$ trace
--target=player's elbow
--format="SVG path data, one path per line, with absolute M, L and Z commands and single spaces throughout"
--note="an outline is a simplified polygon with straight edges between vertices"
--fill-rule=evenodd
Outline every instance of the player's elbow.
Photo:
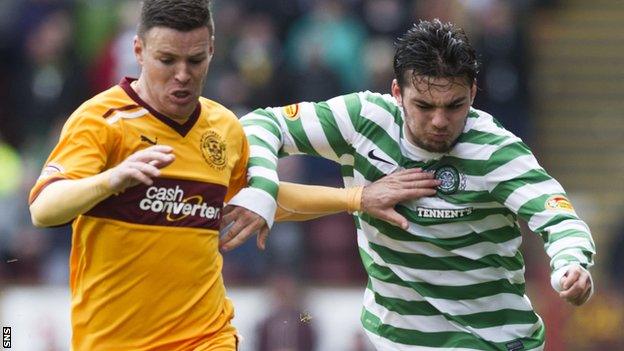
M 49 227 L 60 224 L 58 220 L 47 211 L 36 203 L 31 204 L 30 208 L 31 221 L 34 226 L 40 228 Z
M 40 213 L 37 209 L 33 209 L 33 205 L 30 208 L 31 221 L 34 226 L 40 228 L 42 228 L 52 226 L 49 223 L 48 219 Z

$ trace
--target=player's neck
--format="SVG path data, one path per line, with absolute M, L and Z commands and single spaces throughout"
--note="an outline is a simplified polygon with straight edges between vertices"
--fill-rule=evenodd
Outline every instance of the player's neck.
M 141 99 L 148 105 L 152 108 L 157 111 L 161 114 L 181 125 L 185 123 L 189 118 L 192 113 L 192 111 L 188 114 L 184 116 L 174 116 L 164 113 L 155 102 L 155 99 L 152 99 L 148 89 L 145 85 L 144 81 L 140 79 L 135 80 L 130 83 L 131 88 L 134 90 L 139 97 Z

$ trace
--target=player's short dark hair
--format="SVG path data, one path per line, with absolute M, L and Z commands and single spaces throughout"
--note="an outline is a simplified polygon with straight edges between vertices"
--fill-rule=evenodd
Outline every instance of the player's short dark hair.
M 146 32 L 152 28 L 160 26 L 186 32 L 203 27 L 207 27 L 212 35 L 214 32 L 214 26 L 210 6 L 210 0 L 142 0 L 140 23 L 138 27 L 138 33 L 142 38 Z
M 416 24 L 397 40 L 395 54 L 393 63 L 394 73 L 400 87 L 404 87 L 407 78 L 411 84 L 419 76 L 431 78 L 465 78 L 470 86 L 475 81 L 479 67 L 474 48 L 471 45 L 463 29 L 451 23 L 444 23 L 437 19 L 430 21 L 421 21 Z M 410 77 L 406 77 L 406 72 L 413 70 Z

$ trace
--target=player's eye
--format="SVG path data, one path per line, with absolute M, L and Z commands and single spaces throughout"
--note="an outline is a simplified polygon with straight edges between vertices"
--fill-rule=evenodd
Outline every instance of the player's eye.
M 160 62 L 166 65 L 169 65 L 173 63 L 173 59 L 169 58 L 159 58 Z
M 202 63 L 205 59 L 205 58 L 201 57 L 203 58 L 197 58 L 189 59 L 189 63 L 193 64 L 194 65 Z

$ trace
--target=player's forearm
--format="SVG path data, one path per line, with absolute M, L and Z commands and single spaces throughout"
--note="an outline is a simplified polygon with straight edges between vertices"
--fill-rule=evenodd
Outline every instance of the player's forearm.
M 562 291 L 561 279 L 568 271 L 572 266 L 579 266 L 586 270 L 594 264 L 593 258 L 596 252 L 594 243 L 588 227 L 581 219 L 568 219 L 557 223 L 555 226 L 544 228 L 543 232 L 548 238 L 545 245 L 546 252 L 551 259 L 551 285 L 557 291 Z
M 108 182 L 109 172 L 105 172 L 94 176 L 86 178 L 74 180 L 61 180 L 50 184 L 44 188 L 30 206 L 31 219 L 34 225 L 38 227 L 45 227 L 59 225 L 69 222 L 81 214 L 85 213 L 101 201 L 112 195 L 113 191 L 110 187 Z
M 342 212 L 354 212 L 360 210 L 363 187 L 343 188 L 337 188 L 297 184 L 285 182 L 281 182 L 279 188 L 279 192 L 277 201 L 278 207 L 275 219 L 278 221 L 299 221 L 308 220 L 331 214 Z

